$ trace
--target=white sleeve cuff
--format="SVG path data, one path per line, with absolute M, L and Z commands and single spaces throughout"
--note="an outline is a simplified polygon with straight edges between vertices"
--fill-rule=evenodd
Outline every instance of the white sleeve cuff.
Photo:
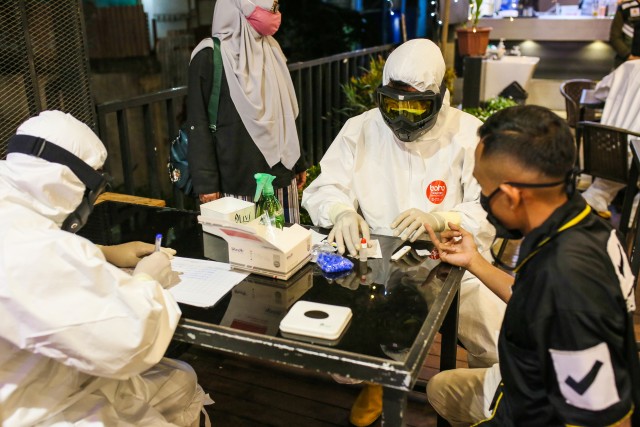
M 148 274 L 146 273 L 135 273 L 134 275 L 133 273 L 133 278 L 138 281 L 155 281 L 155 279 Z
M 440 217 L 444 220 L 444 230 L 449 230 L 449 222 L 459 226 L 461 223 L 461 216 L 459 212 L 456 212 L 451 211 L 447 212 L 438 212 L 433 214 L 436 215 Z
M 335 225 L 336 221 L 336 220 L 343 212 L 347 211 L 351 211 L 356 212 L 356 210 L 351 206 L 339 203 L 336 203 L 330 207 L 328 213 L 331 223 Z

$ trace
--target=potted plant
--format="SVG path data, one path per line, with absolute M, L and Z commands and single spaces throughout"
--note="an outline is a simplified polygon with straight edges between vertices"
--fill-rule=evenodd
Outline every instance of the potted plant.
M 491 27 L 478 27 L 478 22 L 481 15 L 481 7 L 484 0 L 470 0 L 470 18 L 464 26 L 456 30 L 458 42 L 458 49 L 461 56 L 484 56 L 489 42 L 489 34 L 492 29 Z
M 482 121 L 486 121 L 489 117 L 498 111 L 506 108 L 519 105 L 518 102 L 510 98 L 506 98 L 497 96 L 499 97 L 492 98 L 488 100 L 478 107 L 465 108 L 462 110 L 476 117 Z

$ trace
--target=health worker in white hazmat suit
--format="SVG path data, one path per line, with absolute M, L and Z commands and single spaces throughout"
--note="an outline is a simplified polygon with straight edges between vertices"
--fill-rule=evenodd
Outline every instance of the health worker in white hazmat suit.
M 602 79 L 596 86 L 594 96 L 599 99 L 605 101 L 600 123 L 604 125 L 611 126 L 637 133 L 640 133 L 640 98 L 637 94 L 640 90 L 640 60 L 631 60 L 624 63 Z M 612 215 L 608 208 L 620 190 L 624 188 L 625 184 L 600 178 L 595 178 L 592 184 L 581 195 L 602 217 L 608 218 Z M 629 150 L 629 165 L 633 159 Z M 629 140 L 637 138 L 630 135 Z
M 378 91 L 378 107 L 348 120 L 320 162 L 322 174 L 303 192 L 302 205 L 309 213 L 315 226 L 333 227 L 328 240 L 335 240 L 341 253 L 347 251 L 356 255 L 362 235 L 369 240 L 370 233 L 399 236 L 413 241 L 425 233 L 423 223 L 428 223 L 437 231 L 446 230 L 450 221 L 469 229 L 481 249 L 487 256 L 495 232 L 479 202 L 480 188 L 473 176 L 475 146 L 478 142 L 477 131 L 482 121 L 449 105 L 449 95 L 444 84 L 445 64 L 439 48 L 431 41 L 424 39 L 413 39 L 399 46 L 387 59 L 383 73 L 383 85 Z M 466 273 L 461 284 L 459 323 L 459 336 L 469 353 L 469 365 L 477 367 L 490 366 L 497 362 L 497 339 L 506 305 L 473 276 Z M 352 409 L 351 422 L 357 425 L 366 425 L 377 417 L 381 408 L 381 391 L 366 386 Z
M 0 161 L 0 331 L 0 423 L 3 427 L 80 425 L 135 426 L 198 426 L 202 405 L 210 401 L 197 383 L 195 372 L 185 363 L 163 358 L 181 313 L 178 306 L 166 287 L 175 281 L 168 254 L 160 251 L 139 260 L 132 276 L 109 263 L 99 247 L 74 233 L 84 225 L 98 196 L 106 187 L 106 179 L 96 170 L 102 167 L 107 155 L 105 147 L 91 129 L 70 115 L 57 111 L 45 111 L 23 123 L 9 141 L 6 160 Z

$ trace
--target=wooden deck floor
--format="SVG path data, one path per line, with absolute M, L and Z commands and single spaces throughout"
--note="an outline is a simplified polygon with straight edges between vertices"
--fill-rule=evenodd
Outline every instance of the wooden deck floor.
M 351 406 L 360 391 L 361 385 L 344 385 L 336 383 L 328 376 L 309 371 L 286 367 L 266 362 L 260 362 L 192 346 L 179 357 L 197 371 L 200 384 L 216 403 L 207 409 L 214 426 L 248 427 L 266 426 L 289 427 L 296 426 L 314 427 L 349 426 L 348 417 Z M 436 414 L 428 403 L 424 391 L 410 392 L 405 419 L 408 427 L 431 427 L 436 425 Z M 420 376 L 420 382 L 425 382 L 438 371 L 440 345 L 439 340 L 433 347 Z M 461 349 L 458 355 L 458 367 L 466 366 L 465 351 Z M 380 426 L 382 422 L 378 421 L 372 426 Z

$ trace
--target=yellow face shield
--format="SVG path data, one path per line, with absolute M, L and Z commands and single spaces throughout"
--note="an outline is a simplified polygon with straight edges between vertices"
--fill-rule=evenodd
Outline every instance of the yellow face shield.
M 411 92 L 405 91 L 388 86 L 382 86 L 377 91 L 377 96 L 378 106 L 385 122 L 393 131 L 400 140 L 406 142 L 411 142 L 415 140 L 434 126 L 439 112 L 442 105 L 442 98 L 446 89 L 443 89 L 438 93 L 428 90 L 424 92 Z M 440 87 L 445 88 L 444 83 Z
M 381 100 L 381 108 L 388 117 L 393 120 L 399 116 L 402 116 L 414 123 L 421 121 L 429 116 L 434 106 L 433 100 L 427 99 L 403 100 L 399 100 L 382 95 Z

